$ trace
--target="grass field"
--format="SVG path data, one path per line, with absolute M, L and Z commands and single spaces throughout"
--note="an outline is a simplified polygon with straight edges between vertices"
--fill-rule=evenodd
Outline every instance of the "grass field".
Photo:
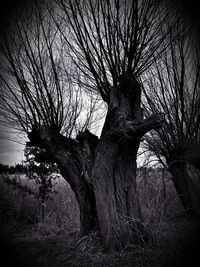
M 5 260 L 4 266 L 40 266 L 44 267 L 81 266 L 121 266 L 125 267 L 134 266 L 158 266 L 168 267 L 177 266 L 195 266 L 190 264 L 192 259 L 199 256 L 196 250 L 196 244 L 198 241 L 198 222 L 188 222 L 171 180 L 169 173 L 165 172 L 161 169 L 144 169 L 138 170 L 138 186 L 139 198 L 144 218 L 144 224 L 150 237 L 148 242 L 144 241 L 142 244 L 126 249 L 120 253 L 109 254 L 104 251 L 100 236 L 97 232 L 91 234 L 80 239 L 78 234 L 79 226 L 79 213 L 78 206 L 73 193 L 68 185 L 62 177 L 55 178 L 53 189 L 56 192 L 51 194 L 44 204 L 41 204 L 41 200 L 25 192 L 13 185 L 5 182 L 9 179 L 15 179 L 20 183 L 27 186 L 33 192 L 37 192 L 38 186 L 33 180 L 27 179 L 25 175 L 17 174 L 13 175 L 5 174 L 1 174 L 0 185 L 0 199 L 1 209 L 0 213 L 1 227 L 1 242 L 2 246 L 1 250 L 2 256 Z M 45 216 L 41 215 L 45 207 Z

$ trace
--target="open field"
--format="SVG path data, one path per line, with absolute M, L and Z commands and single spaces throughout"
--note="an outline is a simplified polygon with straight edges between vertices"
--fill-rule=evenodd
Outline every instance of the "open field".
M 32 180 L 27 180 L 25 176 L 18 174 L 13 175 L 5 174 L 1 174 L 0 187 L 0 196 L 1 210 L 0 214 L 1 222 L 1 247 L 2 259 L 5 258 L 5 266 L 39 266 L 43 267 L 82 266 L 142 266 L 162 267 L 183 266 L 188 266 L 192 259 L 198 258 L 197 248 L 196 244 L 198 241 L 198 222 L 191 222 L 187 220 L 180 202 L 171 181 L 170 176 L 166 171 L 164 174 L 162 169 L 140 169 L 138 172 L 138 187 L 140 203 L 143 212 L 144 220 L 144 224 L 150 238 L 148 242 L 144 240 L 141 244 L 131 247 L 126 248 L 123 252 L 111 254 L 104 251 L 100 236 L 97 232 L 91 233 L 91 235 L 80 238 L 78 234 L 79 226 L 79 213 L 77 204 L 74 195 L 69 186 L 62 177 L 57 178 L 53 187 L 55 192 L 50 195 L 45 204 L 45 216 L 40 216 L 44 207 L 41 204 L 41 200 L 17 188 L 12 184 L 6 183 L 7 179 L 17 179 L 21 184 L 26 185 L 33 191 L 38 191 L 37 184 Z

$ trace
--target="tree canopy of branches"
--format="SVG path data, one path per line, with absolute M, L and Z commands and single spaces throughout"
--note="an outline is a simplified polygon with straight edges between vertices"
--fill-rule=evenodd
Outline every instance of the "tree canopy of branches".
M 177 37 L 175 42 L 169 46 L 169 50 L 165 52 L 160 60 L 156 60 L 154 66 L 148 74 L 144 83 L 145 107 L 146 114 L 151 115 L 159 110 L 165 114 L 165 121 L 162 128 L 158 131 L 153 132 L 145 137 L 146 141 L 144 146 L 155 154 L 165 166 L 166 163 L 174 178 L 174 184 L 185 208 L 190 216 L 194 213 L 198 214 L 200 200 L 199 197 L 198 184 L 189 174 L 187 168 L 187 164 L 199 166 L 200 130 L 200 113 L 199 106 L 200 102 L 199 79 L 200 77 L 199 52 L 195 42 L 192 38 L 191 29 L 190 33 Z
M 81 233 L 85 234 L 96 227 L 100 228 L 103 240 L 107 249 L 114 250 L 120 250 L 132 243 L 139 241 L 138 231 L 142 231 L 142 214 L 138 203 L 136 189 L 136 157 L 142 136 L 149 131 L 161 127 L 163 118 L 158 112 L 144 119 L 141 106 L 141 84 L 138 79 L 153 63 L 156 56 L 158 60 L 176 36 L 168 38 L 179 17 L 168 2 L 152 0 L 107 0 L 89 0 L 85 1 L 71 0 L 55 0 L 52 5 L 47 1 L 42 1 L 42 5 L 35 0 L 32 9 L 27 9 L 16 21 L 12 32 L 2 34 L 3 44 L 0 49 L 4 60 L 1 69 L 1 85 L 5 88 L 1 97 L 2 104 L 1 115 L 14 127 L 19 127 L 26 133 L 30 141 L 28 145 L 40 148 L 41 152 L 37 157 L 37 161 L 44 161 L 55 162 L 64 178 L 70 183 L 72 189 L 75 193 L 80 209 Z M 91 133 L 88 129 L 94 118 L 93 113 L 100 114 L 101 105 L 98 99 L 99 95 L 107 105 L 107 112 L 100 138 Z M 81 131 L 77 134 L 77 121 Z
M 20 19 L 15 19 L 15 24 L 12 31 L 9 33 L 2 32 L 1 54 L 4 62 L 1 68 L 1 85 L 2 89 L 1 104 L 2 104 L 1 113 L 13 127 L 19 128 L 26 133 L 34 129 L 42 127 L 50 127 L 70 137 L 72 135 L 89 127 L 95 109 L 100 108 L 100 104 L 95 107 L 99 99 L 93 95 L 86 94 L 78 84 L 74 85 L 69 75 L 71 67 L 68 63 L 67 58 L 63 50 L 58 30 L 53 26 L 50 17 L 39 9 L 41 8 L 37 5 L 25 10 L 24 14 L 21 15 Z
M 98 90 L 105 101 L 109 103 L 111 97 L 110 92 L 113 86 L 117 86 L 125 76 L 130 75 L 136 78 L 147 69 L 152 64 L 154 56 L 159 57 L 165 49 L 163 42 L 171 31 L 177 20 L 177 16 L 172 13 L 172 7 L 166 0 L 165 2 L 153 0 L 143 1 L 145 0 L 136 0 L 132 1 L 126 0 L 121 1 L 115 0 L 104 1 L 102 0 L 88 1 L 66 0 L 68 1 L 58 0 L 58 4 L 61 8 L 61 12 L 57 13 L 53 14 L 55 22 L 63 37 L 63 41 L 69 49 L 73 59 L 73 63 L 81 70 L 82 77 L 88 77 L 88 81 L 87 88 L 90 84 L 92 90 Z

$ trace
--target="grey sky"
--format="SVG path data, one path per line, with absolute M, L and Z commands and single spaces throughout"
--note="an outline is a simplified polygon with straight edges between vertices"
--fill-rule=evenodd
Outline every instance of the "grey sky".
M 19 143 L 24 143 L 25 145 L 25 140 L 23 137 L 19 137 L 18 135 L 5 131 L 5 127 L 3 130 L 1 126 L 0 129 L 0 163 L 1 163 L 9 165 L 15 165 L 15 163 L 19 163 L 23 159 L 23 155 L 24 153 L 23 151 L 25 146 Z

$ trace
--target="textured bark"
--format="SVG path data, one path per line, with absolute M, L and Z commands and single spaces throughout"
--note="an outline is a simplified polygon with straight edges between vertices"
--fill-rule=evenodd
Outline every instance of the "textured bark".
M 200 193 L 196 184 L 192 176 L 189 174 L 187 166 L 187 161 L 183 160 L 178 159 L 180 160 L 175 160 L 171 162 L 168 162 L 169 169 L 172 175 L 174 184 L 176 189 L 184 208 L 189 219 L 194 219 L 200 216 Z
M 92 230 L 96 229 L 98 226 L 98 222 L 96 208 L 95 197 L 93 188 L 89 185 L 83 177 L 77 176 L 77 174 L 71 173 L 76 171 L 77 166 L 73 167 L 72 166 L 71 162 L 69 162 L 70 165 L 66 165 L 66 161 L 63 157 L 63 159 L 60 156 L 58 161 L 57 159 L 57 163 L 60 170 L 61 174 L 66 180 L 70 185 L 72 189 L 75 194 L 77 201 L 79 205 L 80 215 L 80 224 L 81 228 L 80 231 L 81 235 L 85 235 L 87 234 Z M 81 175 L 80 172 L 79 175 Z M 70 172 L 69 170 L 70 167 Z
M 95 198 L 93 187 L 91 183 L 90 175 L 94 162 L 94 151 L 99 139 L 88 131 L 84 133 L 78 135 L 76 140 L 62 136 L 62 135 L 52 129 L 48 128 L 32 131 L 29 135 L 30 142 L 29 145 L 34 146 L 40 147 L 41 149 L 45 149 L 45 153 L 43 150 L 39 155 L 36 156 L 36 160 L 41 161 L 56 162 L 61 174 L 65 180 L 69 183 L 72 189 L 75 194 L 77 201 L 79 205 L 80 213 L 81 235 L 87 234 L 92 230 L 98 227 L 98 223 L 96 207 Z
M 108 135 L 104 134 L 101 139 L 97 154 L 94 172 L 95 182 L 95 189 L 96 199 L 99 221 L 103 238 L 105 241 L 106 247 L 110 250 L 119 250 L 123 248 L 128 244 L 136 242 L 135 230 L 134 227 L 139 227 L 138 220 L 141 220 L 141 214 L 137 199 L 136 190 L 136 162 L 137 144 L 123 143 L 125 144 L 118 144 Z
M 160 125 L 161 119 L 156 116 L 143 120 L 142 115 L 142 111 L 140 107 L 141 95 L 141 89 L 139 84 L 134 79 L 128 78 L 115 88 L 114 87 L 111 93 L 108 112 L 105 123 L 96 152 L 94 171 L 94 185 L 96 200 L 99 222 L 102 235 L 107 249 L 112 250 L 120 250 L 129 245 L 138 242 L 142 231 L 142 217 L 140 208 L 137 197 L 136 188 L 136 158 L 141 138 L 147 131 Z

